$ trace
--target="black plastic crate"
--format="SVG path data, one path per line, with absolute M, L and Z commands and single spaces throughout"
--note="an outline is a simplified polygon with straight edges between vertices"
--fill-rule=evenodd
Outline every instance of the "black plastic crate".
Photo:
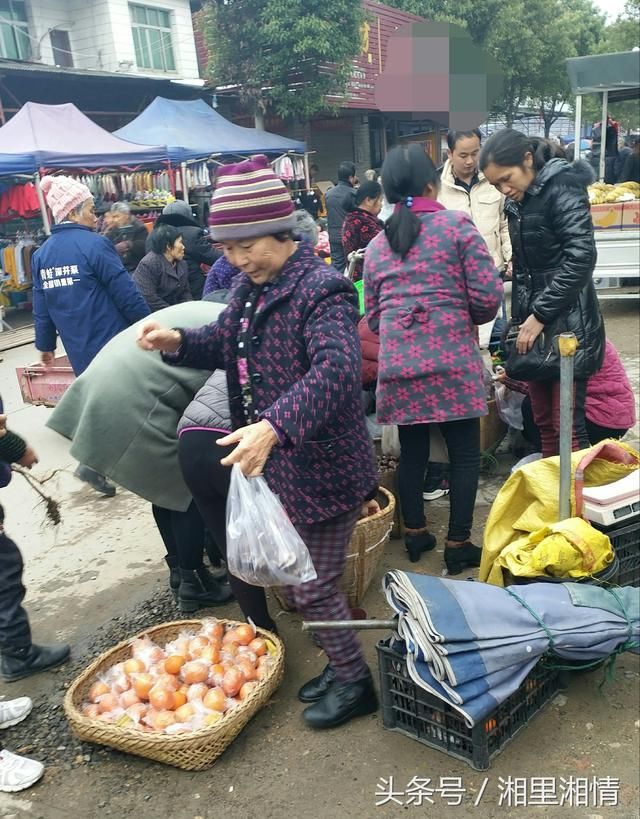
M 383 725 L 386 729 L 400 732 L 428 746 L 465 762 L 478 771 L 488 770 L 492 760 L 565 685 L 566 675 L 538 664 L 522 683 L 521 687 L 480 724 L 470 729 L 460 714 L 452 707 L 415 684 L 409 676 L 405 657 L 393 650 L 386 639 L 377 644 L 382 702 Z
M 618 586 L 640 586 L 640 514 L 621 525 L 606 527 L 596 524 L 592 524 L 610 538 L 615 553 L 619 561 Z

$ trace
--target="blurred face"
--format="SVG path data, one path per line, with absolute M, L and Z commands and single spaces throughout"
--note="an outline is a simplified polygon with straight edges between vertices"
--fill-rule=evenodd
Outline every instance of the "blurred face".
M 480 139 L 475 135 L 471 137 L 462 137 L 457 140 L 454 149 L 448 151 L 448 155 L 452 163 L 454 174 L 457 178 L 466 181 L 470 180 L 477 171 L 480 151 Z
M 382 196 L 375 199 L 367 198 L 361 203 L 360 208 L 364 210 L 377 217 L 380 212 L 382 208 Z
M 273 280 L 277 277 L 288 258 L 295 251 L 295 243 L 291 240 L 281 242 L 272 236 L 221 242 L 225 256 L 230 264 L 244 272 L 254 284 L 261 285 Z
M 112 227 L 123 227 L 129 223 L 130 219 L 129 214 L 121 212 L 115 211 L 110 212 L 111 218 L 111 223 Z
M 525 155 L 523 165 L 501 166 L 491 163 L 484 169 L 484 174 L 488 181 L 504 195 L 518 202 L 522 201 L 525 193 L 534 180 L 536 175 L 533 166 L 533 155 L 528 151 Z
M 80 210 L 75 214 L 69 214 L 69 220 L 86 227 L 95 230 L 97 226 L 97 218 L 95 212 L 93 197 L 85 202 Z
M 176 240 L 172 246 L 168 246 L 166 253 L 167 257 L 172 261 L 179 261 L 184 258 L 185 250 L 182 237 L 180 235 Z

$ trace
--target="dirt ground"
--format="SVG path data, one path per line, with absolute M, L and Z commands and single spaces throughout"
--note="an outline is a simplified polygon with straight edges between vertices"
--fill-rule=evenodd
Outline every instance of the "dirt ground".
M 105 647 L 152 624 L 172 618 L 160 540 L 153 526 L 149 505 L 122 490 L 113 500 L 99 498 L 72 477 L 74 465 L 65 442 L 44 427 L 48 410 L 23 406 L 16 386 L 14 367 L 35 360 L 34 348 L 24 347 L 0 354 L 0 384 L 11 427 L 28 437 L 41 456 L 40 473 L 62 469 L 49 486 L 62 503 L 63 522 L 56 530 L 43 522 L 43 509 L 18 475 L 2 494 L 9 534 L 21 545 L 26 561 L 27 604 L 36 640 L 67 640 L 73 644 L 73 658 L 68 667 L 11 685 L 0 684 L 0 696 L 30 695 L 37 705 L 29 719 L 1 736 L 6 746 L 43 760 L 48 766 L 43 781 L 26 792 L 0 795 L 0 818 L 115 817 L 195 819 L 239 819 L 297 817 L 360 819 L 417 815 L 499 817 L 616 817 L 627 819 L 639 816 L 640 667 L 637 656 L 626 654 L 618 658 L 613 677 L 602 686 L 603 670 L 572 675 L 566 688 L 494 760 L 489 771 L 480 773 L 456 760 L 382 727 L 380 713 L 331 732 L 310 732 L 303 725 L 295 690 L 324 666 L 321 653 L 301 629 L 298 616 L 280 612 L 277 621 L 286 645 L 286 673 L 282 684 L 267 707 L 255 717 L 211 769 L 194 774 L 79 742 L 67 732 L 60 706 L 65 689 L 77 671 Z M 638 384 L 639 341 L 637 302 L 604 304 L 609 337 L 616 343 L 634 383 Z M 443 569 L 441 549 L 424 557 L 417 566 L 406 562 L 402 542 L 392 541 L 363 605 L 371 617 L 388 617 L 389 611 L 379 589 L 383 572 L 395 567 L 439 575 Z M 497 473 L 483 478 L 477 509 L 475 535 L 478 541 L 491 503 L 513 459 L 501 458 Z M 554 804 L 571 776 L 592 786 L 578 806 Z M 447 502 L 443 499 L 427 506 L 439 544 L 445 533 Z M 376 643 L 385 633 L 364 632 L 363 640 L 372 669 L 377 670 Z M 454 783 L 461 795 L 461 804 L 443 792 L 428 792 Z M 234 605 L 214 610 L 218 616 L 237 617 L 239 610 Z M 378 806 L 388 791 L 390 777 L 395 800 Z M 628 440 L 638 441 L 637 425 Z

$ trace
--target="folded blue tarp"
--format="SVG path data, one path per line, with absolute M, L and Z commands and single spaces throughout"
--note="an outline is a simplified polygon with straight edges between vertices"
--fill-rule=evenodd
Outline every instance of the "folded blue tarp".
M 534 583 L 506 589 L 488 584 L 458 581 L 392 570 L 382 582 L 390 605 L 399 614 L 398 635 L 406 646 L 408 671 L 415 683 L 454 707 L 471 726 L 485 718 L 517 689 L 544 653 L 552 649 L 554 654 L 565 659 L 583 662 L 604 659 L 621 650 L 639 651 L 640 632 L 640 588 L 629 587 L 609 589 L 577 583 Z

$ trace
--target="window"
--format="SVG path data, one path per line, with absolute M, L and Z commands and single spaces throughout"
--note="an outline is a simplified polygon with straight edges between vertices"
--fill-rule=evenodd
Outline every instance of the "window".
M 69 33 L 68 31 L 58 29 L 50 31 L 50 37 L 53 55 L 54 65 L 62 67 L 73 67 L 73 56 L 71 52 Z
M 137 67 L 151 69 L 161 71 L 175 71 L 175 63 L 171 39 L 171 30 L 170 11 L 141 5 L 130 5 L 130 9 Z
M 25 0 L 0 0 L 0 57 L 8 59 L 21 60 L 30 59 L 31 53 Z

